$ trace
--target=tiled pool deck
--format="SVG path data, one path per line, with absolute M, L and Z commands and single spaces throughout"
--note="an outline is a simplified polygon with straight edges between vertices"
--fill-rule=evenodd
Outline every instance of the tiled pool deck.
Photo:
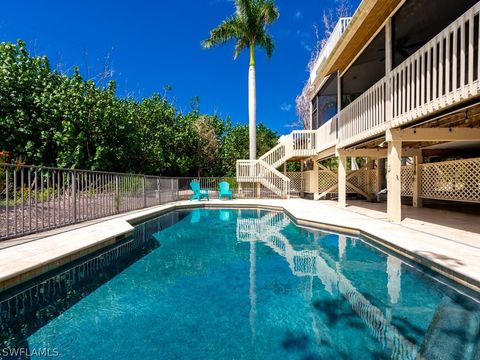
M 77 225 L 19 239 L 0 243 L 0 291 L 9 288 L 94 251 L 113 242 L 129 234 L 133 229 L 132 223 L 178 207 L 202 206 L 239 207 L 258 207 L 282 209 L 289 213 L 299 225 L 320 227 L 368 237 L 388 248 L 438 271 L 478 291 L 480 287 L 480 217 L 466 214 L 460 215 L 439 210 L 410 208 L 414 215 L 421 212 L 422 216 L 409 217 L 408 210 L 404 220 L 399 224 L 389 223 L 381 209 L 355 204 L 343 209 L 338 207 L 335 202 L 297 199 L 283 200 L 240 200 L 222 201 L 217 200 L 197 202 L 181 201 Z

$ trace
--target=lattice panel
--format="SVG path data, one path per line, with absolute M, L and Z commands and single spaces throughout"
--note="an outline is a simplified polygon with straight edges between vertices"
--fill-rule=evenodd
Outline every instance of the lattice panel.
M 376 171 L 372 169 L 361 168 L 363 169 L 348 172 L 347 177 L 349 177 L 347 181 L 347 193 L 356 193 L 357 191 L 350 186 L 349 187 L 349 183 L 362 190 L 367 194 L 370 194 L 376 191 L 377 181 Z M 323 170 L 319 170 L 319 194 L 327 190 L 338 183 L 338 177 L 336 172 L 332 174 L 333 173 Z M 334 189 L 332 192 L 336 193 L 339 189 Z M 353 173 L 355 174 L 350 177 Z
M 368 193 L 375 193 L 377 190 L 378 183 L 377 178 L 377 171 L 374 169 L 373 169 L 366 170 L 369 176 Z
M 421 164 L 422 174 L 422 197 L 427 198 L 445 200 L 467 201 L 472 202 L 480 202 L 480 158 L 460 160 L 426 164 Z
M 347 181 L 353 185 L 362 190 L 367 194 L 371 194 L 376 192 L 377 180 L 377 175 L 376 170 L 372 169 L 363 168 L 354 172 L 356 173 Z M 347 192 L 357 192 L 353 188 L 349 187 L 347 183 Z M 348 173 L 352 175 L 352 172 Z
M 299 192 L 297 193 L 303 192 L 304 181 L 303 181 L 301 172 L 287 172 L 286 175 L 290 180 L 290 191 Z
M 362 170 L 357 170 L 354 175 L 347 180 L 347 193 L 355 193 L 356 191 L 351 187 L 350 187 L 348 183 L 352 184 L 358 188 L 363 190 L 363 185 L 365 182 L 366 177 Z M 352 171 L 351 171 L 347 173 L 347 177 L 353 173 Z
M 350 183 L 360 189 L 365 191 L 365 186 L 367 183 L 367 174 L 364 169 L 360 169 L 362 170 L 350 171 L 347 175 L 347 177 L 352 174 L 355 173 L 352 177 L 347 180 L 347 193 L 352 193 L 356 192 L 353 188 L 348 185 L 348 183 Z
M 330 188 L 338 183 L 338 176 L 334 173 L 329 172 L 324 170 L 319 170 L 318 175 L 318 189 L 319 193 L 322 193 L 326 191 Z M 333 190 L 332 192 L 337 192 L 337 190 Z
M 409 165 L 407 166 L 402 166 L 401 171 L 401 195 L 404 196 L 413 196 L 414 174 L 414 167 L 413 165 Z

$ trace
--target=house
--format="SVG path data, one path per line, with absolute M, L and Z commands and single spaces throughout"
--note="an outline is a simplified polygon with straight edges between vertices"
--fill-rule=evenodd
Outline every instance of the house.
M 319 55 L 310 75 L 307 93 L 310 103 L 310 128 L 283 136 L 276 146 L 257 160 L 241 160 L 237 162 L 237 178 L 239 182 L 254 182 L 280 196 L 287 197 L 293 180 L 285 172 L 286 162 L 300 161 L 302 165 L 301 179 L 305 182 L 304 192 L 317 200 L 333 195 L 341 206 L 346 206 L 347 195 L 353 192 L 370 201 L 382 188 L 387 188 L 387 213 L 390 221 L 400 221 L 402 201 L 421 208 L 424 199 L 480 203 L 480 52 L 479 19 L 480 2 L 465 0 L 363 0 L 352 17 L 340 19 L 334 31 Z

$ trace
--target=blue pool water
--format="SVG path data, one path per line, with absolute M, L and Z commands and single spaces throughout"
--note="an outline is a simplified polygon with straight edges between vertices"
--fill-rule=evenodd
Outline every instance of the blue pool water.
M 34 358 L 46 357 L 47 350 L 65 359 L 416 359 L 475 359 L 479 352 L 480 306 L 472 294 L 452 286 L 449 282 L 383 251 L 360 239 L 298 227 L 283 213 L 255 210 L 198 209 L 173 212 L 136 226 L 133 236 L 118 244 L 0 296 L 1 333 L 0 356 L 5 356 L 5 350 L 22 349 Z

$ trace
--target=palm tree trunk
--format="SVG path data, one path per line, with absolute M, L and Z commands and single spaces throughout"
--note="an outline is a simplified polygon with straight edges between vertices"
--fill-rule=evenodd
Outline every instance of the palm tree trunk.
M 255 73 L 254 52 L 254 48 L 253 44 L 250 48 L 250 56 L 249 77 L 249 81 L 248 85 L 249 89 L 248 105 L 249 109 L 249 152 L 251 161 L 256 159 L 256 77 Z

